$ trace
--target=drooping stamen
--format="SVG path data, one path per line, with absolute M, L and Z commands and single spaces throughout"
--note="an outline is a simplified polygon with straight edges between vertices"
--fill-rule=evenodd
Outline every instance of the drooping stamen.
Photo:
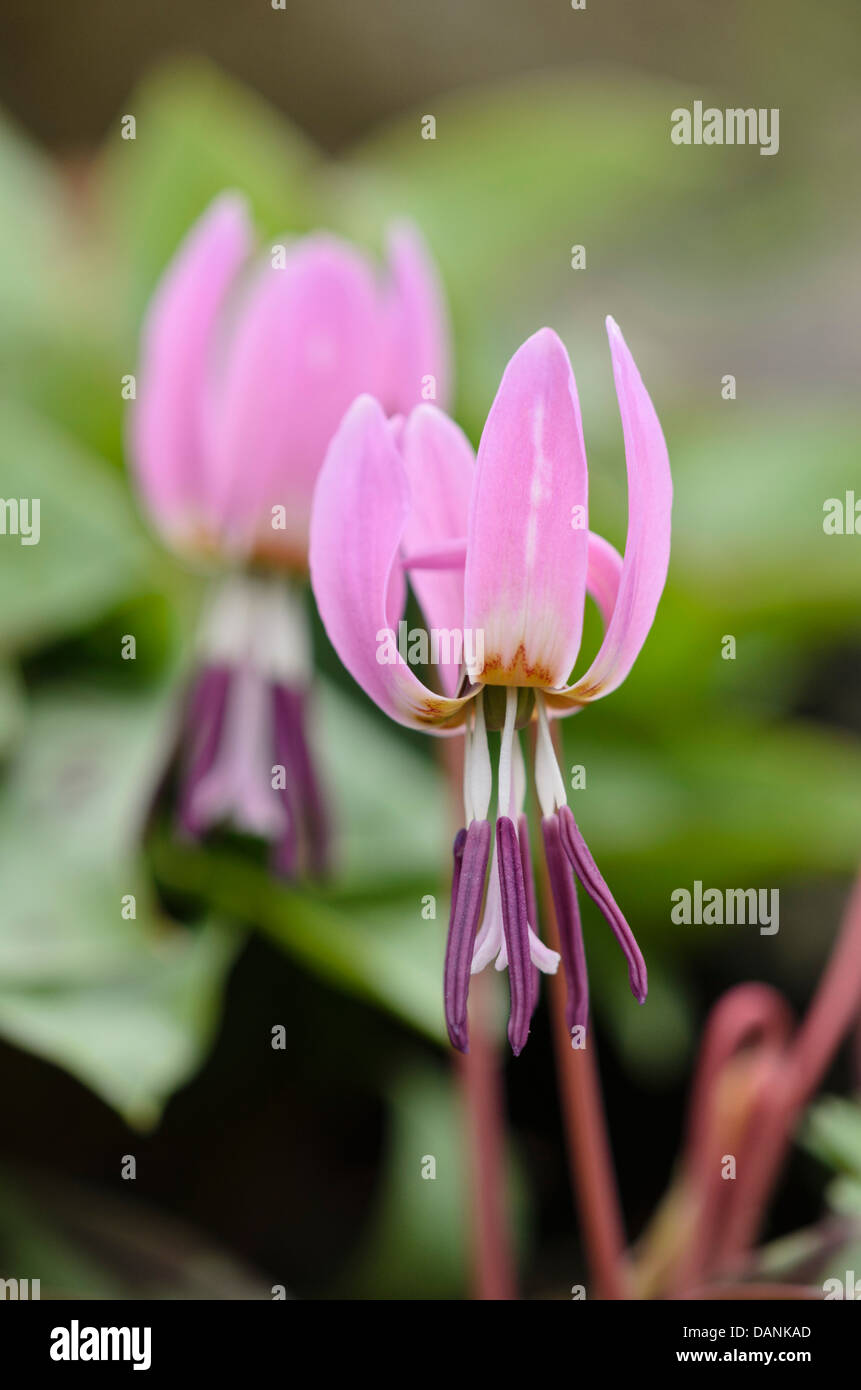
M 578 900 L 570 865 L 562 844 L 559 818 L 555 814 L 542 818 L 542 828 L 549 879 L 554 904 L 567 987 L 566 1010 L 566 1024 L 570 1032 L 577 1026 L 587 1027 L 589 1009 L 588 980 Z
M 526 900 L 527 918 L 530 927 L 537 936 L 538 924 L 537 903 L 531 857 L 528 821 L 527 816 L 521 811 L 518 817 L 518 837 L 522 870 Z M 531 994 L 530 1015 L 533 1014 L 538 1001 L 540 972 L 533 963 L 530 973 Z
M 274 721 L 266 682 L 255 667 L 246 661 L 234 672 L 230 685 L 221 738 L 214 762 L 195 790 L 192 811 L 206 827 L 228 820 L 239 829 L 266 839 L 275 839 L 283 830 L 285 811 L 271 783 Z
M 304 833 L 307 865 L 312 873 L 322 876 L 328 870 L 329 850 L 328 818 L 320 785 L 315 770 L 306 735 L 306 692 L 275 684 L 272 688 L 275 728 L 275 759 L 285 767 L 286 781 L 282 794 L 287 812 L 293 815 L 294 825 L 287 829 L 276 850 L 276 866 L 283 872 L 289 874 L 295 871 L 298 823 L 300 819 Z
M 504 953 L 497 856 L 494 840 L 491 848 L 489 877 L 481 927 L 475 940 L 470 974 L 480 973 L 496 957 Z
M 538 914 L 529 838 L 528 820 L 524 812 L 526 792 L 526 769 L 520 740 L 515 733 L 512 746 L 511 776 L 513 817 L 515 812 L 527 906 L 527 916 L 530 929 L 530 942 L 538 935 Z M 539 998 L 539 972 L 533 961 L 530 979 L 532 993 L 530 1013 L 534 1013 Z
M 269 693 L 271 652 L 276 649 L 280 663 L 288 646 L 292 654 L 299 644 L 277 629 L 270 616 L 279 601 L 275 587 L 253 576 L 231 573 L 211 595 L 198 635 L 202 667 L 225 667 L 229 672 L 227 696 L 219 723 L 217 742 L 204 772 L 196 777 L 188 798 L 186 819 L 203 831 L 221 821 L 231 821 L 237 828 L 268 839 L 277 838 L 284 826 L 285 810 L 270 782 L 274 743 L 274 723 Z M 288 658 L 295 663 L 295 653 Z
M 561 841 L 566 854 L 579 879 L 608 922 L 627 960 L 631 989 L 639 1003 L 643 1003 L 647 994 L 647 972 L 645 962 L 631 930 L 598 869 L 569 807 L 565 804 L 558 812 Z
M 532 1011 L 533 996 L 527 904 L 518 836 L 514 824 L 508 816 L 499 816 L 496 825 L 496 843 L 502 913 L 509 977 L 511 1007 L 508 1028 L 508 1036 L 514 1055 L 519 1055 L 528 1038 Z
M 453 1046 L 463 1052 L 468 1051 L 467 1005 L 470 973 L 474 942 L 481 911 L 490 846 L 490 823 L 486 820 L 473 820 L 466 831 L 460 831 L 454 843 L 453 893 L 444 969 L 444 1000 L 447 1029 Z
M 230 667 L 220 665 L 204 668 L 194 683 L 183 719 L 184 741 L 190 743 L 191 753 L 181 777 L 177 811 L 178 824 L 184 834 L 196 838 L 206 830 L 206 824 L 196 810 L 196 793 L 199 785 L 210 771 L 215 761 L 223 730 L 231 676 Z
M 463 828 L 457 832 L 453 844 L 453 863 L 451 896 L 452 902 L 452 914 L 456 904 L 459 888 L 463 857 L 467 836 L 467 830 Z M 450 915 L 450 926 L 451 924 L 451 913 Z
M 277 873 L 291 878 L 297 871 L 299 845 L 299 819 L 300 793 L 297 769 L 297 734 L 295 724 L 296 715 L 291 693 L 283 687 L 277 685 L 272 688 L 274 727 L 274 761 L 284 769 L 284 785 L 278 788 L 285 814 L 284 828 L 274 848 L 272 864 Z

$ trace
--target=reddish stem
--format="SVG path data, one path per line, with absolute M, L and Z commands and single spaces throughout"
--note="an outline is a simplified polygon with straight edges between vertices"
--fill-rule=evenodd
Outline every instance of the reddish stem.
M 474 1297 L 479 1300 L 513 1300 L 517 1298 L 515 1265 L 506 1211 L 507 1201 L 504 1088 L 497 1048 L 489 1030 L 490 1003 L 488 983 L 480 974 L 473 979 L 470 997 L 470 1050 L 466 1055 L 453 1051 L 454 1065 L 466 1118 L 465 1130 L 470 1203 Z M 452 822 L 459 829 L 462 816 L 463 741 L 441 739 L 439 749 L 451 794 Z
M 861 876 L 852 890 L 841 930 L 812 1003 L 775 1076 L 774 1084 L 762 1095 L 752 1115 L 739 1167 L 741 1176 L 715 1251 L 715 1263 L 724 1268 L 740 1263 L 752 1247 L 761 1225 L 768 1197 L 786 1155 L 800 1112 L 817 1088 L 841 1040 L 861 1010 Z
M 753 1059 L 772 1057 L 776 1069 L 794 1024 L 789 1006 L 778 992 L 765 985 L 751 983 L 734 987 L 717 1002 L 708 1019 L 693 1084 L 683 1165 L 683 1179 L 692 1202 L 690 1238 L 676 1268 L 673 1287 L 678 1295 L 701 1280 L 714 1263 L 714 1249 L 720 1245 L 727 1209 L 733 1203 L 735 1184 L 723 1181 L 721 1170 L 722 1150 L 737 1141 L 729 1135 L 717 1133 L 719 1117 L 714 1113 L 720 1083 L 733 1059 L 748 1051 Z
M 625 1235 L 594 1054 L 591 1027 L 588 1031 L 588 1046 L 572 1049 L 565 1016 L 566 983 L 561 973 L 550 979 L 550 989 L 553 1039 L 572 1190 L 575 1194 L 588 1260 L 599 1298 L 616 1300 L 633 1297 L 626 1251 Z M 542 858 L 541 882 L 548 942 L 558 952 L 559 941 L 546 867 Z
M 466 1054 L 455 1053 L 455 1065 L 461 1087 L 466 1117 L 467 1146 L 469 1157 L 470 1199 L 475 1297 L 480 1300 L 516 1300 L 516 1277 L 506 1218 L 505 1125 L 502 1080 L 498 1063 L 498 1050 L 490 1040 L 484 1021 L 490 1003 L 487 979 L 480 975 L 473 980 L 470 1004 L 470 1051 Z

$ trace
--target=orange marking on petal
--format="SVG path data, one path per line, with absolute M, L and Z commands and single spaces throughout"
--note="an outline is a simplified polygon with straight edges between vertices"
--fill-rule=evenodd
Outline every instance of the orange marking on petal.
M 524 644 L 520 643 L 512 659 L 507 661 L 497 654 L 486 655 L 483 669 L 480 675 L 482 682 L 493 685 L 530 686 L 540 688 L 545 688 L 553 684 L 553 676 L 549 668 L 538 663 L 530 663 L 527 659 Z

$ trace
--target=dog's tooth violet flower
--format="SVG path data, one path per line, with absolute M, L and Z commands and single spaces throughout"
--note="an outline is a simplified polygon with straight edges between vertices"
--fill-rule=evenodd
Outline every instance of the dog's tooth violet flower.
M 423 398 L 446 400 L 448 371 L 445 313 L 432 266 L 417 232 L 406 223 L 391 229 L 388 274 L 381 281 L 357 250 L 327 234 L 315 234 L 255 256 L 254 238 L 244 200 L 225 193 L 201 216 L 163 275 L 146 318 L 128 448 L 139 493 L 164 539 L 181 554 L 210 563 L 222 573 L 200 631 L 197 671 L 187 702 L 181 751 L 180 826 L 194 837 L 225 821 L 274 843 L 274 866 L 288 875 L 301 865 L 320 871 L 327 857 L 326 815 L 304 730 L 312 670 L 305 607 L 308 531 L 314 484 L 328 444 L 349 405 L 361 392 L 373 392 L 392 414 L 406 414 Z
M 575 822 L 552 744 L 549 721 L 614 690 L 627 677 L 651 626 L 668 570 L 672 487 L 666 446 L 656 414 L 619 328 L 608 318 L 608 332 L 627 460 L 629 515 L 624 561 L 610 544 L 588 530 L 586 460 L 576 386 L 565 349 L 553 331 L 542 328 L 518 350 L 507 367 L 482 435 L 476 462 L 461 431 L 440 410 L 421 404 L 397 430 L 368 395 L 354 403 L 331 444 L 317 485 L 311 529 L 310 574 L 321 617 L 344 664 L 379 706 L 400 723 L 442 734 L 465 730 L 464 827 L 455 838 L 452 906 L 444 974 L 445 1013 L 451 1042 L 466 1051 L 468 976 L 493 961 L 510 972 L 509 1040 L 516 1055 L 526 1042 L 537 995 L 537 971 L 555 973 L 560 958 L 540 940 L 524 807 L 526 776 L 517 729 L 536 723 L 535 782 L 568 989 L 567 1020 L 570 1029 L 587 1025 L 588 987 L 574 873 L 608 921 L 627 959 L 631 989 L 643 1003 L 648 983 L 643 957 Z M 397 628 L 408 575 L 430 628 L 455 636 L 465 659 L 459 675 L 450 662 L 440 670 L 440 692 L 423 685 L 386 635 Z M 586 674 L 569 684 L 579 651 L 586 591 L 596 600 L 605 627 L 602 644 Z M 487 729 L 501 730 L 495 819 L 491 822 L 492 775 Z

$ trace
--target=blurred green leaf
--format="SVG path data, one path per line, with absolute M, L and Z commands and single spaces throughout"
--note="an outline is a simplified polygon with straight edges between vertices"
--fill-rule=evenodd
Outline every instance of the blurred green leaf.
M 274 881 L 267 870 L 222 850 L 192 849 L 160 837 L 153 845 L 153 863 L 158 879 L 171 889 L 201 897 L 216 913 L 256 927 L 324 981 L 372 1002 L 439 1042 L 444 1036 L 441 981 L 445 938 L 442 922 L 421 919 L 421 895 L 384 897 L 381 890 L 372 902 L 329 901 L 313 891 L 287 887 Z
M 364 695 L 350 699 L 328 681 L 316 680 L 313 709 L 317 757 L 327 783 L 332 810 L 337 892 L 349 896 L 370 884 L 424 881 L 425 891 L 432 892 L 449 863 L 451 839 L 448 805 L 442 776 L 431 760 L 418 754 L 393 724 L 381 721 Z
M 564 727 L 565 765 L 582 764 L 587 768 L 587 788 L 570 794 L 575 813 L 598 863 L 607 862 L 628 876 L 644 909 L 669 921 L 670 890 L 699 878 L 717 887 L 766 880 L 765 876 L 852 872 L 856 866 L 861 833 L 861 805 L 857 793 L 861 771 L 861 747 L 853 736 L 809 722 L 768 726 L 709 711 L 707 739 L 700 730 L 676 729 L 649 744 L 641 734 L 636 745 L 601 739 L 601 729 L 613 723 L 609 713 L 590 710 Z
M 4 312 L 0 316 L 0 340 L 29 314 L 47 307 L 55 281 L 53 264 L 49 253 L 53 245 L 53 230 L 59 220 L 61 201 L 59 183 L 48 159 L 23 133 L 4 112 L 0 111 L 0 303 Z
M 551 321 L 572 348 L 583 327 L 583 307 L 594 272 L 619 273 L 618 256 L 626 254 L 635 218 L 640 263 L 678 257 L 680 240 L 666 238 L 669 218 L 686 225 L 694 208 L 702 214 L 725 190 L 732 171 L 717 161 L 686 161 L 668 139 L 667 118 L 677 99 L 673 87 L 649 79 L 551 75 L 543 73 L 439 97 L 432 105 L 437 124 L 435 141 L 423 140 L 418 110 L 391 122 L 356 146 L 335 190 L 349 228 L 365 239 L 373 239 L 382 220 L 409 214 L 421 225 L 440 264 L 457 331 L 457 387 L 460 410 L 470 430 L 478 430 L 509 355 L 525 336 Z M 586 247 L 588 277 L 571 269 L 571 247 Z M 618 299 L 594 312 L 595 332 L 609 308 L 621 315 Z M 601 366 L 609 380 L 609 361 Z
M 802 1145 L 828 1167 L 844 1173 L 854 1180 L 861 1182 L 861 1106 L 857 1102 L 833 1096 L 818 1099 L 807 1111 L 797 1139 Z
M 125 1195 L 108 1196 L 64 1179 L 62 1185 L 48 1179 L 4 1170 L 0 1175 L 0 1248 L 4 1270 L 23 1271 L 19 1277 L 39 1277 L 41 1299 L 101 1299 L 134 1298 L 177 1299 L 243 1299 L 270 1298 L 270 1290 L 248 1270 L 181 1223 Z
M 15 738 L 23 722 L 25 710 L 23 689 L 16 669 L 8 664 L 0 662 L 0 754 L 4 754 Z
M 118 280 L 118 248 L 110 244 L 103 227 L 85 214 L 84 185 L 54 166 L 0 113 L 0 373 L 4 394 L 26 403 L 72 431 L 79 442 L 116 458 L 122 419 L 120 376 L 132 367 L 122 356 L 119 327 L 123 319 Z
M 797 629 L 857 616 L 858 573 L 861 539 L 855 535 L 828 535 L 823 531 L 824 503 L 857 487 L 858 412 L 834 404 L 828 411 L 797 405 L 783 407 L 777 420 L 773 411 L 737 405 L 737 410 L 700 412 L 696 436 L 679 432 L 675 444 L 673 582 L 693 591 L 701 605 L 726 614 L 729 622 L 775 611 L 791 612 Z
M 38 544 L 23 544 L 20 536 L 0 536 L 0 589 L 4 598 L 0 610 L 0 648 L 31 648 L 68 630 L 80 630 L 142 582 L 149 552 L 123 482 L 96 458 L 28 409 L 0 400 L 0 464 L 5 498 L 39 499 L 40 533 Z
M 448 905 L 448 863 L 450 854 L 442 779 L 432 763 L 415 753 L 398 732 L 323 680 L 317 680 L 312 711 L 312 740 L 328 792 L 333 832 L 334 877 L 330 884 L 303 888 L 274 881 L 268 870 L 221 849 L 195 850 L 160 839 L 155 847 L 155 870 L 168 886 L 198 895 L 218 912 L 258 927 L 304 965 L 329 982 L 384 1007 L 435 1040 L 444 1038 L 441 983 Z M 423 918 L 423 899 L 430 894 L 436 899 L 435 918 Z
M 352 1295 L 377 1299 L 448 1298 L 463 1296 L 467 1260 L 466 1237 L 468 1226 L 464 1175 L 463 1126 L 456 1089 L 436 1069 L 416 1066 L 402 1072 L 390 1092 L 390 1131 L 385 1171 L 372 1221 L 372 1233 L 345 1282 Z M 423 1177 L 423 1168 L 429 1173 L 428 1158 L 434 1160 L 434 1177 Z
M 119 210 L 118 238 L 126 254 L 131 278 L 131 299 L 139 313 L 161 272 L 198 216 L 216 195 L 230 188 L 247 194 L 261 229 L 270 235 L 308 230 L 317 219 L 312 177 L 318 155 L 306 138 L 253 92 L 204 62 L 175 62 L 153 72 L 126 101 L 125 112 L 136 118 L 136 140 L 122 140 L 119 117 L 106 149 L 104 197 L 108 211 Z
M 0 925 L 0 1028 L 7 1038 L 65 1067 L 102 1096 L 131 1123 L 143 1127 L 154 1124 L 167 1097 L 198 1068 L 215 1028 L 224 980 L 236 950 L 236 936 L 211 924 L 196 931 L 173 928 L 155 916 L 150 888 L 137 860 L 136 845 L 147 803 L 169 744 L 171 714 L 163 699 L 121 699 L 71 690 L 36 701 L 0 799 L 0 879 L 4 886 Z M 135 898 L 135 918 L 127 916 L 129 895 Z
M 836 1179 L 827 1186 L 826 1193 L 826 1198 L 829 1208 L 838 1214 L 861 1219 L 861 1177 L 849 1177 L 845 1176 Z
M 610 1027 L 615 1045 L 623 1059 L 629 1073 L 651 1089 L 658 1089 L 687 1070 L 696 1035 L 694 1012 L 687 996 L 684 978 L 655 950 L 648 951 L 649 994 L 646 1004 L 640 1008 L 632 998 L 624 964 L 605 924 L 600 920 L 597 928 L 588 933 L 586 944 L 594 1007 Z

